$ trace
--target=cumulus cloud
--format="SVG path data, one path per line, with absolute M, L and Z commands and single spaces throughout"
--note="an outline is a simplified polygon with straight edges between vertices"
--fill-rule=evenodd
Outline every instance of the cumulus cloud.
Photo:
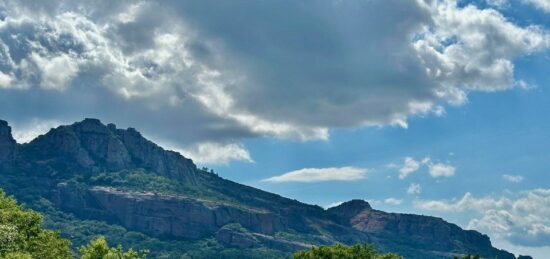
M 418 161 L 417 161 L 411 157 L 406 157 L 404 160 L 403 166 L 399 169 L 399 179 L 403 179 L 407 177 L 408 175 L 417 171 L 418 170 L 419 170 L 421 163 Z
M 457 169 L 453 166 L 449 164 L 439 163 L 428 163 L 427 165 L 429 170 L 429 173 L 432 177 L 436 178 L 443 177 L 450 177 L 454 175 L 456 170 Z
M 430 175 L 435 178 L 444 177 L 449 177 L 455 175 L 456 168 L 450 164 L 443 163 L 439 162 L 433 162 L 430 157 L 426 157 L 421 160 L 416 160 L 411 157 L 405 157 L 402 167 L 399 170 L 399 179 L 405 179 L 409 175 L 419 170 L 423 166 L 427 167 Z
M 325 206 L 326 209 L 339 206 L 340 205 L 345 202 L 341 201 L 337 201 L 339 202 L 335 202 L 328 204 L 330 205 Z
M 534 5 L 535 7 L 540 9 L 546 12 L 550 12 L 550 0 L 523 0 L 523 2 Z
M 481 197 L 475 197 L 470 193 L 466 193 L 461 199 L 452 201 L 440 200 L 419 200 L 414 203 L 415 207 L 424 210 L 458 213 L 467 212 L 475 212 L 478 216 L 474 217 L 468 224 L 468 228 L 477 230 L 488 233 L 492 236 L 507 240 L 517 245 L 528 246 L 546 246 L 550 241 L 550 204 L 550 189 L 533 189 L 535 190 L 524 191 L 512 196 L 507 196 L 495 197 L 491 196 Z
M 511 175 L 505 174 L 501 177 L 503 177 L 503 179 L 509 182 L 515 183 L 519 183 L 519 182 L 523 181 L 524 177 L 520 175 Z
M 402 202 L 402 200 L 394 198 L 388 198 L 384 200 L 384 203 L 390 205 L 396 206 L 401 204 Z
M 201 164 L 226 164 L 231 161 L 235 161 L 254 162 L 249 153 L 242 144 L 232 143 L 228 144 L 210 143 L 199 143 L 191 148 L 183 150 L 176 150 L 185 156 L 191 158 L 195 162 Z
M 324 1 L 305 4 L 294 1 L 234 1 L 230 3 L 208 1 L 150 1 L 128 2 L 96 1 L 59 1 L 56 5 L 24 1 L 3 1 L 0 5 L 0 97 L 2 118 L 22 124 L 34 119 L 67 121 L 96 116 L 106 121 L 142 129 L 146 135 L 170 140 L 181 149 L 192 148 L 199 143 L 234 143 L 246 138 L 265 136 L 303 140 L 327 140 L 330 128 L 394 125 L 406 127 L 409 116 L 433 114 L 443 116 L 446 104 L 464 104 L 469 92 L 506 90 L 516 85 L 513 62 L 516 58 L 546 49 L 550 45 L 547 32 L 536 26 L 518 26 L 497 11 L 480 9 L 472 5 L 460 7 L 453 1 Z
M 335 181 L 350 181 L 362 179 L 365 179 L 367 175 L 367 169 L 352 167 L 333 167 L 329 168 L 306 168 L 289 172 L 278 176 L 276 176 L 262 180 L 262 181 L 267 182 L 277 183 L 288 182 L 299 182 L 308 183 L 312 182 Z
M 408 188 L 407 191 L 407 193 L 413 195 L 420 194 L 422 192 L 422 188 L 420 184 L 415 183 L 411 183 Z
M 48 120 L 32 119 L 27 123 L 22 125 L 18 124 L 12 125 L 12 134 L 18 143 L 27 143 L 40 135 L 44 134 L 50 130 L 50 129 L 55 128 L 63 124 L 62 122 L 53 120 Z
M 508 0 L 486 0 L 486 3 L 492 6 L 500 8 L 506 7 L 508 4 Z

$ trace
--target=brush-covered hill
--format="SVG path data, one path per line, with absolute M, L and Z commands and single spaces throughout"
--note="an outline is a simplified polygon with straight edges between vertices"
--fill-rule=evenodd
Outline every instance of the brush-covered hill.
M 381 251 L 398 253 L 408 258 L 446 258 L 462 254 L 479 254 L 487 258 L 515 258 L 513 254 L 494 248 L 487 236 L 474 231 L 468 231 L 438 218 L 405 214 L 387 213 L 373 209 L 364 201 L 354 200 L 327 210 L 317 206 L 306 204 L 224 179 L 215 174 L 198 169 L 192 161 L 173 151 L 167 151 L 145 138 L 134 128 L 119 129 L 113 124 L 105 125 L 97 119 L 86 119 L 80 122 L 56 128 L 26 144 L 17 144 L 6 121 L 0 121 L 0 186 L 28 206 L 45 213 L 45 226 L 58 230 L 77 247 L 97 235 L 104 235 L 113 242 L 137 249 L 150 249 L 152 258 L 285 258 L 294 252 L 314 245 L 367 243 L 372 243 Z

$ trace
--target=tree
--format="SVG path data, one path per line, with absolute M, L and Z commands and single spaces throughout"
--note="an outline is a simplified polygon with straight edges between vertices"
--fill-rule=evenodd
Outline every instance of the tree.
M 60 237 L 59 233 L 49 230 L 42 229 L 42 215 L 34 211 L 24 208 L 16 202 L 14 198 L 6 196 L 4 192 L 0 189 L 0 258 L 5 259 L 16 259 L 37 258 L 46 259 L 71 258 L 70 246 L 70 242 Z
M 111 248 L 104 237 L 98 237 L 90 242 L 87 246 L 82 246 L 79 250 L 81 254 L 81 259 L 145 259 L 148 252 L 149 251 L 143 250 L 137 252 L 131 249 L 125 252 L 121 245 L 119 245 L 115 248 Z
M 380 254 L 376 251 L 372 245 L 362 244 L 358 244 L 351 246 L 338 244 L 331 246 L 323 246 L 313 247 L 310 249 L 297 252 L 293 256 L 294 259 L 401 259 L 403 258 L 395 254 Z

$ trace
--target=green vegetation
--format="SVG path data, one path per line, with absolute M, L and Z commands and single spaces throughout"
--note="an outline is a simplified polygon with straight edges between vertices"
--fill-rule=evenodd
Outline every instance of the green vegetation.
M 172 194 L 193 193 L 193 191 L 178 182 L 156 174 L 147 172 L 140 169 L 138 170 L 124 170 L 116 172 L 110 172 L 108 173 L 104 172 L 92 177 L 86 182 L 90 185 L 109 186 L 131 191 L 146 191 L 164 194 Z
M 95 176 L 91 176 L 90 178 L 76 177 L 69 182 L 75 183 L 74 182 L 88 185 L 89 186 L 104 186 L 113 187 L 124 191 L 149 192 L 166 195 L 175 195 L 183 197 L 189 197 L 199 199 L 208 200 L 214 202 L 221 202 L 228 203 L 232 200 L 216 192 L 213 192 L 204 186 L 200 188 L 193 186 L 183 184 L 178 181 L 165 177 L 155 173 L 148 172 L 142 169 L 136 169 L 132 170 L 123 170 L 116 172 L 103 172 Z
M 4 192 L 0 189 L 0 258 L 35 258 L 48 259 L 71 258 L 70 242 L 60 237 L 59 233 L 49 230 L 42 229 L 42 215 L 31 210 L 25 209 L 17 203 L 15 199 L 6 196 Z
M 67 240 L 61 237 L 58 232 L 47 230 L 42 227 L 43 216 L 39 213 L 19 205 L 14 198 L 6 196 L 3 190 L 0 189 L 0 259 L 62 259 L 74 257 L 70 247 L 71 243 Z M 124 251 L 121 245 L 114 248 L 110 247 L 104 237 L 101 236 L 91 241 L 88 245 L 80 247 L 81 259 L 146 259 L 147 250 L 137 251 L 132 250 Z
M 403 258 L 395 254 L 380 254 L 375 250 L 373 246 L 365 244 L 360 244 L 349 246 L 338 244 L 331 246 L 324 246 L 314 247 L 308 250 L 300 251 L 294 254 L 293 258 L 296 259 L 401 259 Z
M 100 236 L 99 238 L 92 240 L 88 246 L 82 246 L 79 250 L 81 254 L 81 259 L 145 259 L 148 251 L 144 250 L 137 252 L 131 249 L 125 252 L 121 245 L 119 245 L 115 248 L 109 246 L 105 238 Z
M 238 207 L 243 209 L 254 210 L 258 208 L 253 208 L 237 201 L 215 190 L 210 186 L 201 185 L 200 187 L 183 184 L 176 180 L 171 179 L 152 172 L 148 172 L 142 169 L 135 169 L 133 170 L 123 170 L 116 172 L 103 172 L 98 175 L 87 178 L 78 176 L 68 181 L 69 184 L 76 184 L 80 185 L 113 187 L 123 191 L 148 192 L 165 195 L 172 195 L 185 198 L 189 198 Z M 208 177 L 218 177 L 211 173 L 204 171 Z

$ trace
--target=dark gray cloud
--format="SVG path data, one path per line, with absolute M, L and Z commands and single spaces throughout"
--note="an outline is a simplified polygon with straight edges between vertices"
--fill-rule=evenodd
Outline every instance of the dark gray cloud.
M 194 154 L 225 144 L 232 150 L 243 148 L 238 142 L 245 138 L 268 136 L 306 140 L 327 139 L 329 128 L 380 125 L 405 125 L 409 116 L 431 113 L 442 114 L 444 104 L 464 104 L 469 91 L 497 91 L 523 84 L 513 76 L 513 59 L 550 47 L 548 34 L 541 27 L 517 27 L 495 10 L 481 10 L 473 6 L 457 7 L 455 1 L 222 1 L 202 1 L 61 1 L 57 2 L 7 1 L 0 3 L 0 116 L 24 128 L 38 121 L 70 122 L 85 117 L 98 117 L 106 121 L 142 129 L 146 134 L 171 143 L 175 147 L 194 147 Z M 239 152 L 248 161 L 247 153 Z

